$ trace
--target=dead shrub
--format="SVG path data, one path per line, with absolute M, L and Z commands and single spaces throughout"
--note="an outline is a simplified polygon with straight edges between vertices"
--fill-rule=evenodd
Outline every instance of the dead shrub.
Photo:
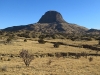
M 27 51 L 29 50 L 23 50 L 20 52 L 20 56 L 23 60 L 26 66 L 29 66 L 31 61 L 34 59 L 34 56 Z
M 89 62 L 93 61 L 93 57 L 89 57 Z

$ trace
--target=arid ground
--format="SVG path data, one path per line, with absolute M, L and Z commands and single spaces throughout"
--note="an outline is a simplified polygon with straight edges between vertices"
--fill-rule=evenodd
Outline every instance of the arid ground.
M 59 57 L 53 56 L 54 57 L 44 56 L 42 57 L 38 55 L 40 54 L 53 53 L 60 52 L 58 53 L 62 52 L 66 53 L 70 52 L 77 53 L 85 52 L 89 54 L 89 53 L 96 54 L 96 51 L 94 50 L 84 48 L 68 46 L 69 45 L 60 45 L 59 48 L 54 48 L 52 43 L 49 42 L 62 42 L 68 44 L 79 45 L 83 44 L 94 45 L 98 44 L 98 41 L 93 40 L 91 41 L 73 41 L 65 39 L 55 39 L 49 40 L 45 39 L 47 42 L 44 44 L 39 44 L 37 40 L 38 39 L 28 39 L 27 42 L 22 41 L 25 39 L 21 38 L 16 40 L 15 40 L 10 43 L 11 44 L 6 44 L 2 43 L 2 40 L 0 40 L 1 41 L 0 46 L 0 75 L 100 75 L 100 56 L 96 56 L 88 55 L 86 59 L 86 57 L 81 57 L 78 59 L 75 58 L 75 56 L 63 56 Z M 29 67 L 26 67 L 24 63 L 22 58 L 19 57 L 19 54 L 22 49 L 27 50 L 32 54 L 34 55 L 37 54 L 37 57 L 35 56 L 33 61 L 31 62 Z M 89 59 L 91 56 L 93 59 L 90 63 Z M 100 51 L 97 53 L 100 54 Z

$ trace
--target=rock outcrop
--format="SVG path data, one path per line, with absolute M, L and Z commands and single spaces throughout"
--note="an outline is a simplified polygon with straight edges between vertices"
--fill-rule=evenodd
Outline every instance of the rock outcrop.
M 66 23 L 66 21 L 65 21 L 60 13 L 56 11 L 47 11 L 40 19 L 38 22 L 39 23 Z

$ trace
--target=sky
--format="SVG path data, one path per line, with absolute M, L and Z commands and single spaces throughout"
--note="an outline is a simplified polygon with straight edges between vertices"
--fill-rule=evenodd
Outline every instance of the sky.
M 44 13 L 50 10 L 54 10 L 59 12 L 61 13 L 63 18 L 66 22 L 73 23 L 78 25 L 83 26 L 87 28 L 92 29 L 90 28 L 100 29 L 100 0 L 0 0 L 0 29 L 2 29 L 13 26 L 25 25 L 38 22 L 42 15 L 46 14 Z

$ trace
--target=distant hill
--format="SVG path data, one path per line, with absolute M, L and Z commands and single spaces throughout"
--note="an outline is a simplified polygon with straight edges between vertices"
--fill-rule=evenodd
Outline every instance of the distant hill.
M 47 11 L 39 20 L 38 22 L 34 24 L 24 25 L 9 27 L 2 30 L 5 31 L 15 31 L 28 30 L 37 32 L 48 33 L 83 33 L 87 31 L 88 31 L 88 29 L 84 27 L 80 26 L 76 24 L 72 24 L 65 21 L 60 13 L 56 11 Z
M 91 34 L 100 34 L 100 30 L 96 29 L 88 29 L 90 30 L 86 31 L 86 33 Z

